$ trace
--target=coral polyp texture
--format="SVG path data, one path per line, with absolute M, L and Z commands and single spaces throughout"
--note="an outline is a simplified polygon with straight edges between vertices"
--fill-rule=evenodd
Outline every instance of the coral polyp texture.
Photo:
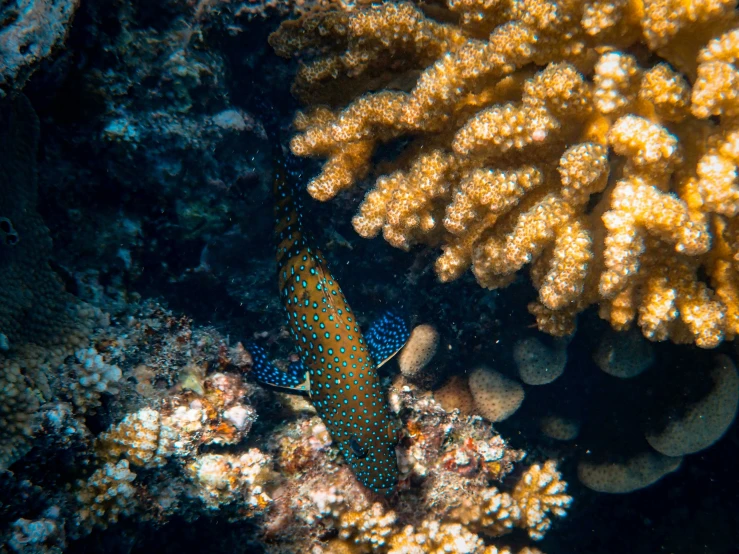
M 30 448 L 30 439 L 36 431 L 35 415 L 42 401 L 50 399 L 55 379 L 54 372 L 66 357 L 77 350 L 84 358 L 94 329 L 105 326 L 107 318 L 97 309 L 80 302 L 65 290 L 61 280 L 49 263 L 52 251 L 52 242 L 47 228 L 37 210 L 38 186 L 36 159 L 39 136 L 39 121 L 30 103 L 23 95 L 0 102 L 0 430 L 0 470 L 4 470 Z M 84 394 L 85 399 L 98 398 L 103 391 L 114 392 L 114 383 L 121 375 L 93 363 L 80 368 L 65 386 L 95 389 Z
M 586 461 L 581 461 L 578 466 L 578 476 L 580 481 L 589 488 L 598 492 L 615 493 L 627 493 L 644 488 L 654 483 L 666 475 L 677 470 L 682 462 L 682 457 L 675 457 L 665 456 L 652 452 L 645 452 L 634 456 L 628 460 L 609 463 L 597 463 Z
M 483 367 L 476 369 L 470 373 L 468 381 L 469 388 L 479 413 L 492 422 L 503 421 L 512 415 L 521 405 L 524 399 L 524 390 L 520 383 L 508 378 L 500 373 Z
M 291 149 L 297 155 L 325 158 L 323 169 L 308 185 L 309 194 L 324 202 L 371 176 L 374 180 L 352 222 L 364 238 L 382 234 L 391 245 L 404 249 L 422 243 L 442 250 L 435 266 L 440 281 L 452 281 L 470 269 L 482 287 L 505 287 L 527 265 L 539 298 L 528 306 L 541 330 L 560 336 L 574 333 L 577 314 L 593 304 L 617 331 L 638 325 L 646 338 L 713 347 L 739 332 L 739 184 L 736 177 L 739 160 L 739 18 L 734 0 L 701 0 L 697 2 L 536 0 L 535 1 L 389 2 L 310 12 L 298 20 L 285 22 L 269 39 L 279 55 L 303 59 L 292 90 L 308 107 L 295 116 Z M 396 156 L 375 165 L 379 146 Z
M 31 448 L 48 449 L 49 460 L 58 460 L 58 451 L 69 450 L 74 466 L 62 497 L 45 499 L 63 506 L 57 519 L 69 538 L 78 539 L 127 519 L 155 524 L 166 523 L 174 515 L 190 518 L 228 509 L 250 518 L 264 513 L 272 501 L 267 489 L 280 483 L 270 454 L 244 442 L 258 416 L 252 402 L 265 393 L 244 381 L 244 368 L 248 362 L 241 347 L 229 348 L 224 339 L 210 330 L 192 329 L 187 318 L 175 318 L 155 304 L 147 304 L 128 314 L 125 325 L 113 325 L 96 331 L 94 348 L 81 349 L 61 365 L 49 388 L 50 401 L 39 408 L 39 394 L 15 375 L 20 371 L 16 365 L 7 365 L 8 381 L 16 388 L 6 387 L 4 392 L 24 404 L 6 404 L 13 412 L 1 412 L 6 422 L 2 437 L 4 449 L 22 448 L 21 455 Z M 117 407 L 104 412 L 112 417 L 110 426 L 95 435 L 86 427 L 84 417 L 99 411 L 103 397 L 118 399 Z M 54 518 L 43 518 L 36 528 L 46 531 Z M 81 387 L 90 394 L 79 395 L 80 381 L 102 384 Z M 40 428 L 41 441 L 31 442 L 33 428 Z M 20 438 L 6 442 L 6 434 Z M 33 507 L 27 515 L 33 517 L 37 511 Z M 16 460 L 0 458 L 5 464 Z
M 421 376 L 426 372 L 422 372 L 433 358 L 436 353 L 440 339 L 438 331 L 432 326 L 428 324 L 422 324 L 413 329 L 407 342 L 398 357 L 398 366 L 402 374 L 409 379 L 413 379 Z
M 119 517 L 132 514 L 137 504 L 136 489 L 132 484 L 137 475 L 129 470 L 129 463 L 125 460 L 121 460 L 117 464 L 107 463 L 101 468 L 95 471 L 86 482 L 81 482 L 77 498 L 82 506 L 78 513 L 79 526 L 89 532 L 94 526 L 105 527 L 118 521 Z
M 719 355 L 716 366 L 710 373 L 711 389 L 701 400 L 684 408 L 684 414 L 673 418 L 666 427 L 658 432 L 648 432 L 646 436 L 648 442 L 657 451 L 668 456 L 677 457 L 701 451 L 709 447 L 721 438 L 735 419 L 739 402 L 739 376 L 733 362 L 727 356 Z
M 4 420 L 3 445 L 29 454 L 12 468 L 27 477 L 26 463 L 41 474 L 59 472 L 57 485 L 37 485 L 34 506 L 25 506 L 22 498 L 12 501 L 13 524 L 2 531 L 3 540 L 61 544 L 122 532 L 127 528 L 155 530 L 179 520 L 190 522 L 211 517 L 250 525 L 249 544 L 268 552 L 317 552 L 389 553 L 422 552 L 537 553 L 533 547 L 567 511 L 572 501 L 553 460 L 527 460 L 525 452 L 512 447 L 479 416 L 462 416 L 457 409 L 446 410 L 428 393 L 399 373 L 388 389 L 389 406 L 402 429 L 402 439 L 396 450 L 400 475 L 397 494 L 387 498 L 372 493 L 359 482 L 312 406 L 288 395 L 271 393 L 247 380 L 252 361 L 240 343 L 232 344 L 214 328 L 195 326 L 187 317 L 177 317 L 153 302 L 131 304 L 108 325 L 95 331 L 90 346 L 75 351 L 50 375 L 49 400 L 42 404 L 39 392 L 22 379 L 23 367 L 8 364 L 6 393 L 14 399 L 0 414 Z M 98 419 L 106 423 L 102 429 L 89 429 L 87 423 Z M 103 384 L 80 387 L 81 380 Z
M 54 350 L 64 358 L 70 348 L 86 345 L 87 328 L 82 323 L 85 318 L 75 298 L 65 292 L 60 278 L 48 263 L 52 252 L 52 242 L 47 228 L 37 210 L 38 190 L 36 159 L 39 136 L 39 121 L 28 100 L 21 95 L 11 101 L 4 101 L 0 106 L 0 214 L 3 239 L 0 243 L 0 279 L 3 285 L 0 289 L 0 352 L 14 351 L 30 343 Z
M 553 460 L 531 465 L 515 477 L 511 473 L 520 466 L 525 453 L 513 449 L 479 417 L 461 417 L 457 411 L 447 412 L 436 402 L 402 379 L 397 379 L 389 391 L 391 409 L 401 414 L 406 436 L 398 450 L 401 483 L 397 501 L 381 501 L 360 486 L 347 466 L 333 458 L 332 448 L 320 437 L 327 433 L 316 417 L 288 423 L 278 429 L 271 440 L 273 447 L 279 449 L 280 466 L 295 474 L 275 493 L 272 505 L 263 524 L 264 540 L 273 552 L 380 553 L 396 554 L 436 552 L 493 554 L 498 553 L 535 553 L 539 551 L 523 542 L 541 540 L 555 520 L 565 516 L 572 501 Z

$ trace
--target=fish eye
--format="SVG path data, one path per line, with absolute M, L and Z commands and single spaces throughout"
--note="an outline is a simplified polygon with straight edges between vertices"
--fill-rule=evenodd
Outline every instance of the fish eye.
M 357 440 L 353 435 L 349 440 L 349 445 L 353 452 L 356 457 L 361 458 L 366 457 L 367 453 L 362 447 Z

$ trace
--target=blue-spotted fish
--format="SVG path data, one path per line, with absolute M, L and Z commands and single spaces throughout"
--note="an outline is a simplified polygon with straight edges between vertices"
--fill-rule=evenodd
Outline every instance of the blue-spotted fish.
M 248 346 L 254 362 L 251 374 L 268 384 L 307 392 L 335 442 L 361 482 L 372 491 L 386 494 L 392 491 L 397 483 L 398 471 L 395 447 L 398 441 L 398 431 L 389 411 L 376 369 L 399 350 L 408 338 L 408 327 L 403 319 L 393 314 L 388 314 L 375 323 L 364 335 L 338 284 L 328 269 L 322 253 L 311 245 L 302 223 L 302 217 L 295 187 L 301 180 L 300 172 L 289 165 L 281 151 L 275 153 L 276 166 L 274 183 L 278 278 L 280 294 L 287 313 L 289 328 L 300 358 L 283 372 L 269 362 L 264 350 L 253 344 Z

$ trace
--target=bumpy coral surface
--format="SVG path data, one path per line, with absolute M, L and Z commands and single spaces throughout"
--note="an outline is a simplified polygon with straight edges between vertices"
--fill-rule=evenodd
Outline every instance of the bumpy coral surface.
M 593 356 L 594 360 L 601 369 L 610 375 L 621 378 L 631 378 L 643 373 L 654 361 L 654 354 L 652 345 L 648 342 L 635 329 L 623 333 L 608 332 L 603 335 Z
M 119 423 L 98 437 L 98 449 L 104 459 L 116 460 L 124 456 L 133 464 L 140 467 L 163 465 L 165 462 L 160 451 L 161 435 L 160 413 L 150 408 L 145 408 L 134 413 L 129 414 Z
M 268 552 L 386 552 L 447 551 L 496 553 L 520 551 L 522 540 L 540 540 L 556 518 L 564 517 L 571 501 L 553 462 L 522 465 L 526 453 L 512 448 L 484 420 L 443 409 L 431 396 L 399 375 L 389 391 L 389 402 L 404 431 L 397 452 L 401 477 L 398 493 L 389 499 L 372 494 L 359 483 L 310 405 L 282 396 L 284 424 L 255 425 L 258 410 L 274 411 L 276 397 L 265 403 L 267 393 L 246 380 L 251 361 L 241 345 L 232 346 L 213 329 L 193 327 L 188 318 L 177 318 L 154 303 L 145 303 L 96 332 L 93 345 L 69 356 L 48 388 L 52 401 L 40 408 L 32 402 L 30 416 L 13 404 L 10 430 L 25 437 L 23 429 L 35 418 L 46 447 L 73 457 L 61 478 L 66 486 L 43 497 L 45 510 L 20 510 L 6 536 L 17 543 L 46 545 L 50 548 L 100 532 L 112 533 L 123 525 L 156 527 L 179 517 L 187 521 L 215 515 L 230 521 L 250 520 Z M 104 385 L 92 397 L 80 401 L 80 380 L 89 381 L 95 367 L 102 376 L 113 371 L 115 379 L 92 379 Z M 86 426 L 87 417 L 99 413 L 104 403 L 112 406 L 104 413 L 113 419 L 106 428 L 93 434 Z
M 398 365 L 402 374 L 409 379 L 417 378 L 421 376 L 424 369 L 434 356 L 437 350 L 440 338 L 437 330 L 432 326 L 428 324 L 422 324 L 413 329 L 407 342 L 398 357 Z
M 82 303 L 65 291 L 62 282 L 50 264 L 52 244 L 49 232 L 37 210 L 38 189 L 37 185 L 36 158 L 39 135 L 39 121 L 28 100 L 23 95 L 0 104 L 0 423 L 0 469 L 5 469 L 25 453 L 36 426 L 32 420 L 41 400 L 49 400 L 57 383 L 54 372 L 67 356 L 76 350 L 82 358 L 94 329 L 104 326 L 107 318 L 98 310 Z M 88 375 L 65 383 L 72 387 L 93 388 L 86 394 L 96 399 L 120 378 L 120 372 L 107 371 L 94 363 L 80 367 Z
M 0 123 L 2 131 L 0 135 L 0 227 L 4 229 L 0 246 L 0 282 L 0 353 L 16 349 L 28 343 L 63 349 L 66 356 L 70 347 L 85 344 L 86 332 L 90 329 L 78 328 L 85 319 L 79 314 L 76 300 L 64 291 L 61 280 L 48 264 L 53 246 L 48 230 L 37 210 L 38 191 L 37 184 L 36 159 L 39 136 L 39 122 L 29 102 L 23 95 L 5 102 L 0 106 Z
M 521 511 L 521 518 L 518 525 L 528 530 L 529 535 L 536 540 L 542 539 L 552 523 L 551 516 L 564 517 L 573 499 L 565 493 L 567 486 L 557 471 L 555 462 L 551 460 L 542 465 L 534 465 L 527 471 L 516 485 L 512 494 L 513 499 Z
M 34 428 L 32 418 L 39 406 L 39 401 L 33 390 L 26 382 L 17 362 L 0 358 L 0 382 L 2 386 L 2 392 L 0 408 L 0 460 L 0 469 L 5 469 L 13 462 L 19 458 L 30 448 L 29 439 L 33 434 Z
M 8 545 L 14 552 L 23 553 L 41 552 L 51 554 L 61 554 L 67 545 L 65 538 L 64 528 L 59 518 L 60 512 L 59 507 L 55 506 L 46 510 L 39 519 L 31 520 L 20 518 L 12 523 L 12 533 L 8 541 Z
M 281 467 L 289 469 L 292 475 L 274 494 L 274 501 L 264 525 L 264 537 L 273 552 L 477 552 L 482 553 L 513 552 L 501 538 L 517 528 L 523 529 L 534 541 L 542 538 L 555 517 L 563 517 L 572 500 L 564 491 L 565 487 L 553 461 L 531 466 L 517 480 L 508 477 L 524 456 L 523 452 L 513 450 L 478 417 L 461 417 L 457 411 L 447 412 L 421 391 L 399 379 L 390 389 L 391 408 L 401 415 L 406 435 L 398 450 L 402 481 L 397 498 L 383 499 L 360 487 L 346 465 L 335 459 L 336 450 L 322 439 L 327 431 L 314 417 L 285 425 L 272 440 Z
M 129 463 L 125 460 L 121 460 L 117 464 L 107 463 L 100 469 L 96 470 L 88 480 L 80 483 L 80 489 L 76 496 L 82 506 L 78 514 L 79 524 L 84 530 L 89 530 L 95 525 L 105 527 L 109 524 L 118 521 L 119 517 L 132 514 L 137 504 L 136 490 L 132 483 L 137 475 L 129 470 Z
M 496 371 L 481 367 L 471 372 L 468 380 L 469 388 L 479 413 L 492 422 L 503 421 L 512 415 L 522 404 L 525 394 L 522 385 L 518 382 Z
M 587 461 L 581 461 L 578 466 L 578 476 L 581 482 L 591 489 L 601 492 L 614 493 L 627 493 L 647 487 L 680 467 L 683 457 L 675 457 L 665 456 L 652 452 L 638 454 L 623 462 L 603 463 L 594 463 Z
M 264 508 L 272 499 L 263 491 L 262 486 L 270 477 L 269 464 L 270 460 L 261 453 L 258 449 L 254 448 L 239 456 L 224 454 L 204 454 L 196 457 L 186 469 L 196 487 L 197 495 L 209 508 L 215 509 L 238 500 L 255 509 Z
M 731 362 L 685 347 L 650 344 L 641 331 L 692 343 L 713 319 L 685 302 L 685 288 L 673 279 L 680 269 L 707 286 L 707 296 L 726 316 L 718 328 L 727 338 L 736 247 L 729 145 L 721 142 L 733 124 L 733 85 L 718 92 L 706 85 L 733 78 L 731 41 L 695 50 L 736 25 L 724 2 L 681 2 L 438 0 L 390 3 L 334 0 L 80 2 L 67 51 L 44 63 L 26 88 L 43 121 L 38 209 L 0 183 L 0 279 L 13 298 L 0 300 L 0 550 L 23 552 L 100 551 L 112 543 L 128 550 L 207 550 L 281 553 L 440 552 L 518 553 L 612 551 L 627 543 L 637 554 L 663 549 L 724 551 L 738 530 L 728 483 L 736 441 L 737 376 Z M 380 374 L 401 433 L 397 454 L 401 477 L 397 492 L 381 498 L 361 487 L 308 400 L 256 387 L 249 376 L 250 356 L 237 342 L 254 337 L 269 348 L 281 368 L 292 362 L 276 299 L 264 208 L 269 192 L 261 124 L 270 120 L 254 99 L 287 83 L 279 63 L 257 80 L 259 58 L 275 61 L 258 43 L 274 22 L 244 26 L 253 12 L 285 9 L 311 15 L 284 28 L 295 32 L 305 62 L 324 61 L 301 69 L 295 91 L 316 108 L 299 116 L 300 141 L 330 129 L 325 178 L 349 172 L 356 189 L 341 196 L 350 202 L 375 182 L 387 187 L 355 220 L 360 231 L 376 226 L 396 245 L 426 244 L 443 249 L 442 261 L 473 272 L 453 284 L 433 283 L 431 249 L 419 249 L 414 266 L 403 276 L 403 255 L 376 241 L 347 242 L 332 227 L 331 206 L 306 205 L 316 236 L 351 291 L 364 300 L 360 317 L 402 300 L 425 332 Z M 630 333 L 601 334 L 610 324 L 584 326 L 568 347 L 524 328 L 531 320 L 508 312 L 527 283 L 518 278 L 514 294 L 481 290 L 511 282 L 529 260 L 542 312 L 565 333 L 578 311 L 596 302 L 619 329 L 634 321 Z M 603 422 L 635 432 L 642 450 L 627 450 Z M 17 155 L 0 172 L 19 174 L 31 167 Z M 20 203 L 30 223 L 39 222 L 37 243 L 15 211 Z M 175 301 L 174 314 L 137 294 Z M 603 501 L 603 494 L 649 488 L 636 495 Z M 109 317 L 66 294 L 57 275 L 70 292 L 110 313 Z M 600 293 L 623 286 L 631 292 L 611 301 Z M 327 194 L 330 179 L 317 178 L 313 194 Z M 565 489 L 578 461 L 581 486 Z M 680 456 L 715 443 L 680 466 Z M 378 110 L 381 98 L 402 113 Z M 490 422 L 520 406 L 504 423 Z M 366 142 L 340 133 L 365 133 Z M 325 129 L 308 120 L 325 116 Z
M 514 359 L 520 376 L 523 382 L 529 385 L 540 385 L 549 384 L 561 376 L 564 371 L 567 361 L 566 341 L 559 341 L 552 345 L 547 345 L 537 338 L 532 337 L 518 341 L 514 347 Z
M 284 56 L 304 56 L 292 90 L 310 108 L 297 114 L 291 148 L 298 155 L 326 158 L 322 171 L 307 187 L 317 200 L 329 200 L 374 172 L 380 173 L 352 221 L 359 235 L 372 238 L 381 232 L 389 243 L 404 250 L 420 242 L 443 250 L 435 269 L 441 281 L 451 281 L 470 268 L 481 285 L 493 289 L 508 284 L 526 264 L 540 297 L 528 307 L 542 330 L 559 336 L 574 332 L 575 316 L 589 305 L 598 304 L 601 316 L 619 330 L 637 323 L 646 337 L 713 347 L 739 332 L 737 213 L 739 209 L 737 129 L 739 68 L 739 34 L 735 1 L 702 0 L 690 4 L 652 0 L 642 2 L 449 0 L 435 3 L 396 2 L 316 12 L 286 23 L 270 38 L 276 52 Z M 375 168 L 371 162 L 380 145 L 392 142 L 400 155 Z M 648 59 L 640 55 L 646 48 L 656 55 Z

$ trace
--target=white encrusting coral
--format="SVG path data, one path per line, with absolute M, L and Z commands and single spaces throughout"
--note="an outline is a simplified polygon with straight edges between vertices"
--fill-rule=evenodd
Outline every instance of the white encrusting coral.
M 128 460 L 121 460 L 117 464 L 107 463 L 102 467 L 94 472 L 87 480 L 79 483 L 79 488 L 76 496 L 80 507 L 77 513 L 77 523 L 80 534 L 87 534 L 95 527 L 105 528 L 109 525 L 118 521 L 120 517 L 132 514 L 137 504 L 136 489 L 133 483 L 137 475 L 129 470 Z
M 75 405 L 80 409 L 84 410 L 100 406 L 100 396 L 104 393 L 114 394 L 118 392 L 119 388 L 118 384 L 122 377 L 122 371 L 117 365 L 108 363 L 103 355 L 93 347 L 78 349 L 73 356 L 76 362 L 73 366 L 78 378 L 70 386 Z
M 262 487 L 271 476 L 270 468 L 271 459 L 258 449 L 253 448 L 240 455 L 232 454 L 204 454 L 197 456 L 185 468 L 194 486 L 194 493 L 210 509 L 217 509 L 224 505 L 240 500 L 247 506 L 257 508 L 266 506 L 271 500 Z

